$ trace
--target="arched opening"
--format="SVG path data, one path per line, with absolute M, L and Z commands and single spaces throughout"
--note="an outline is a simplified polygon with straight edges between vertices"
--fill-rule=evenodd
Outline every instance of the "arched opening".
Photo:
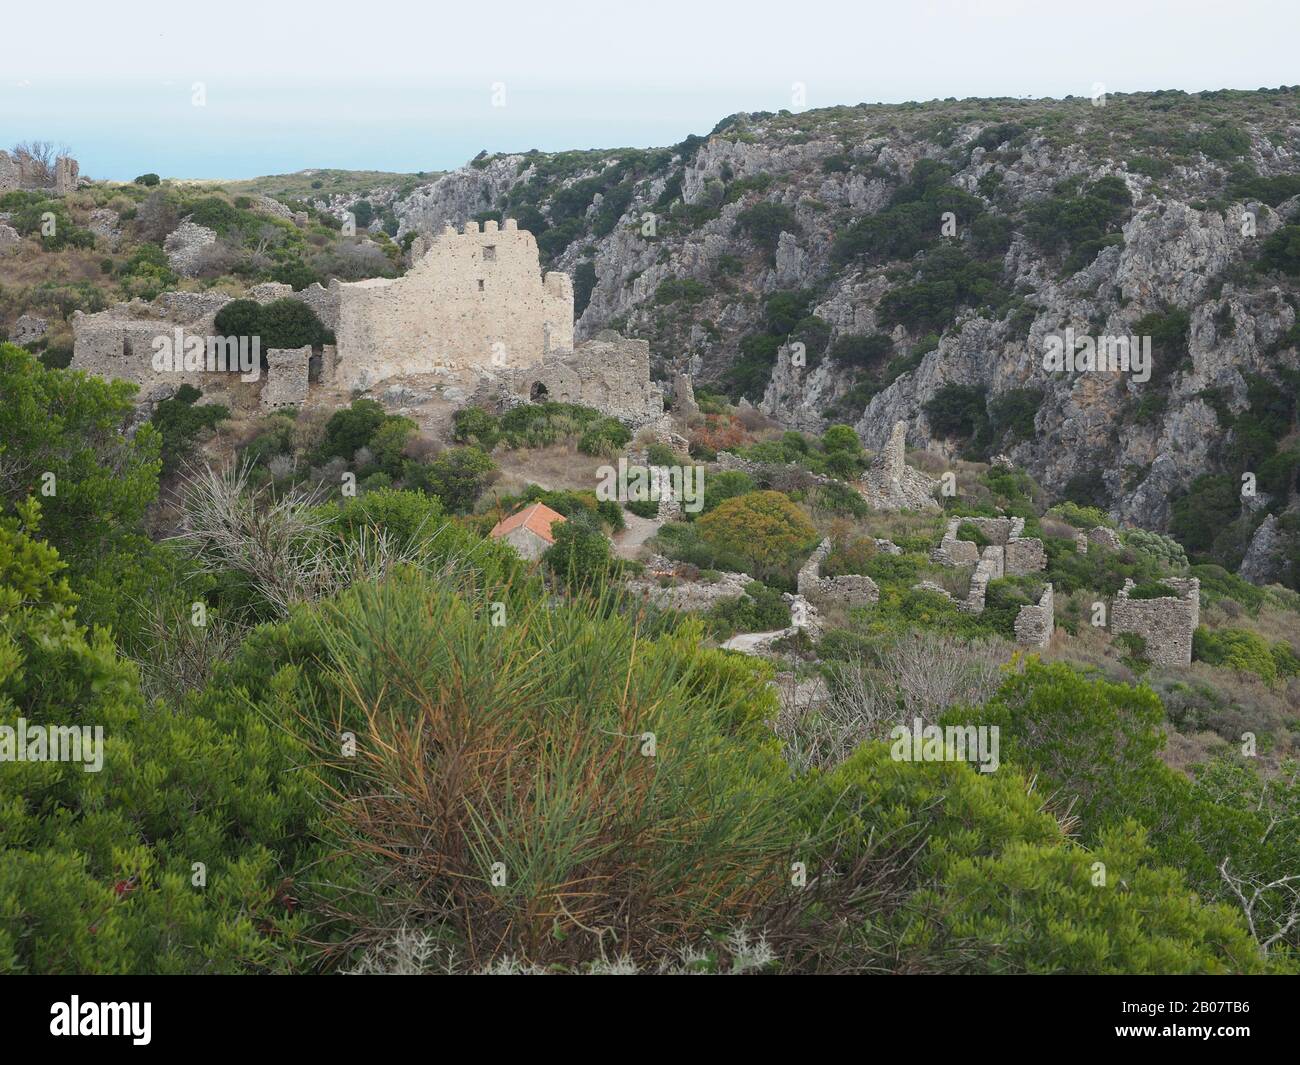
M 548 390 L 544 384 L 539 381 L 533 384 L 530 393 L 530 398 L 531 402 L 538 403 L 546 402 L 548 397 Z

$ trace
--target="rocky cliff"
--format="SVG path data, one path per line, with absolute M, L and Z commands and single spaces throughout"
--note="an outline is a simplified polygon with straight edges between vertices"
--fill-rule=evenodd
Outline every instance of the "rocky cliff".
M 513 216 L 536 233 L 549 264 L 574 274 L 581 337 L 610 326 L 649 339 L 661 373 L 688 368 L 707 385 L 756 400 L 766 412 L 792 427 L 816 431 L 835 421 L 854 424 L 868 447 L 881 448 L 897 419 L 909 421 L 908 445 L 976 459 L 1005 451 L 1055 495 L 1102 505 L 1123 521 L 1163 530 L 1199 477 L 1256 475 L 1259 494 L 1242 499 L 1249 521 L 1236 532 L 1241 552 L 1266 508 L 1280 512 L 1294 489 L 1294 395 L 1300 376 L 1297 319 L 1300 243 L 1300 88 L 1252 92 L 1156 93 L 1094 99 L 953 101 L 730 116 L 710 133 L 668 148 L 485 156 L 395 204 L 403 235 L 477 217 Z M 1067 330 L 1102 347 L 1117 337 L 1151 349 L 1150 374 L 1045 369 L 1044 350 Z

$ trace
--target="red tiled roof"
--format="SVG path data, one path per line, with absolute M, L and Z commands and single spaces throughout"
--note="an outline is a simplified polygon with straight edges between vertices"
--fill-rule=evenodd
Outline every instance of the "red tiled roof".
M 520 527 L 525 527 L 548 543 L 554 543 L 551 527 L 553 523 L 566 521 L 565 517 L 539 501 L 500 521 L 491 531 L 489 535 L 493 538 L 500 538 Z

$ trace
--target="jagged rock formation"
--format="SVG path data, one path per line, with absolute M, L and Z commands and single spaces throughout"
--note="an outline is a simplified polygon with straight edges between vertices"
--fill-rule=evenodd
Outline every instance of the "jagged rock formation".
M 1152 93 L 1112 97 L 1103 109 L 1086 99 L 935 102 L 909 107 L 843 107 L 797 114 L 730 115 L 709 134 L 658 152 L 589 152 L 577 164 L 540 153 L 484 158 L 395 204 L 404 231 L 426 232 L 489 211 L 533 210 L 550 224 L 543 250 L 560 269 L 588 268 L 595 279 L 575 332 L 588 337 L 608 325 L 649 338 L 657 356 L 715 387 L 741 357 L 741 342 L 766 330 L 764 301 L 776 292 L 809 292 L 808 315 L 827 329 L 819 349 L 793 359 L 794 334 L 780 336 L 760 408 L 788 426 L 818 432 L 834 421 L 851 423 L 872 450 L 885 447 L 895 422 L 907 420 L 912 444 L 952 455 L 962 444 L 935 431 L 925 407 L 948 384 L 983 390 L 990 404 L 1022 389 L 1036 392 L 1031 432 L 994 442 L 1056 497 L 1079 474 L 1096 475 L 1098 497 L 1124 523 L 1163 530 L 1172 516 L 1170 499 L 1203 473 L 1221 470 L 1232 432 L 1207 397 L 1233 417 L 1248 408 L 1248 381 L 1254 373 L 1276 382 L 1281 369 L 1300 370 L 1295 285 L 1280 274 L 1252 270 L 1268 237 L 1300 215 L 1293 179 L 1300 176 L 1300 125 L 1294 120 L 1294 88 L 1247 93 Z M 922 167 L 938 163 L 943 185 L 977 199 L 987 217 L 1005 222 L 1005 241 L 985 256 L 1012 299 L 998 306 L 972 301 L 941 326 L 893 324 L 881 301 L 917 276 L 931 249 L 866 259 L 833 255 L 837 236 L 889 207 Z M 1142 384 L 1121 373 L 1052 373 L 1041 366 L 1044 340 L 1065 330 L 1129 337 L 1146 315 L 1187 314 L 1186 340 L 1164 353 L 1158 384 Z M 1117 182 L 1131 201 L 1107 238 L 1069 257 L 1057 231 L 1035 227 L 1035 211 L 1104 179 Z M 880 333 L 894 346 L 872 374 L 882 386 L 861 392 L 862 368 L 831 357 L 838 340 Z M 771 212 L 772 230 L 759 242 L 744 220 L 757 207 Z M 964 219 L 949 244 L 971 253 L 977 237 Z M 677 302 L 665 282 L 699 286 L 688 301 Z M 1134 132 L 1159 127 L 1165 136 L 1155 148 Z
M 1287 563 L 1283 554 L 1285 541 L 1278 527 L 1277 518 L 1270 513 L 1255 531 L 1239 570 L 1239 575 L 1244 579 L 1258 585 L 1266 585 L 1282 578 Z

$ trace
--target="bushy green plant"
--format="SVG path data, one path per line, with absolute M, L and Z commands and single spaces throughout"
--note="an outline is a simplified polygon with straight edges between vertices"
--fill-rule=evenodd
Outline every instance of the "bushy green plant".
M 477 447 L 465 446 L 450 449 L 431 461 L 423 462 L 407 459 L 403 467 L 403 481 L 406 487 L 427 492 L 438 497 L 450 513 L 468 513 L 482 493 L 495 477 L 497 468 L 491 457 Z
M 701 540 L 717 551 L 743 560 L 747 571 L 761 578 L 783 574 L 798 565 L 817 540 L 816 530 L 798 507 L 778 491 L 760 491 L 728 499 L 695 521 Z
M 150 419 L 161 435 L 160 453 L 162 458 L 162 473 L 171 474 L 191 457 L 198 436 L 202 431 L 211 429 L 229 417 L 229 408 L 219 404 L 195 405 L 201 394 L 194 386 L 183 385 L 172 398 L 158 402 Z

